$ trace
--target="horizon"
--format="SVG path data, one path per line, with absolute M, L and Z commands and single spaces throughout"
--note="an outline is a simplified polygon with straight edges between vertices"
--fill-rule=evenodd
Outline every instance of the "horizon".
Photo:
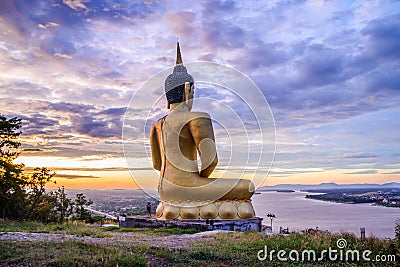
M 292 3 L 277 0 L 266 3 L 230 1 L 187 1 L 183 3 L 150 1 L 134 3 L 124 0 L 117 3 L 85 0 L 66 1 L 58 0 L 5 0 L 0 2 L 0 82 L 1 114 L 8 118 L 15 117 L 22 118 L 21 154 L 15 162 L 25 164 L 28 171 L 35 167 L 47 167 L 56 172 L 57 185 L 48 185 L 49 189 L 64 186 L 68 189 L 138 189 L 137 185 L 130 175 L 124 154 L 122 134 L 124 118 L 132 98 L 151 76 L 174 66 L 176 38 L 179 37 L 184 65 L 195 61 L 210 61 L 235 68 L 248 77 L 257 85 L 268 102 L 274 117 L 275 129 L 275 158 L 270 171 L 268 162 L 262 162 L 259 169 L 266 179 L 261 186 L 284 184 L 316 184 L 333 182 L 338 184 L 373 183 L 381 184 L 400 181 L 400 120 L 399 70 L 400 32 L 400 1 L 334 1 L 314 0 Z M 229 147 L 226 143 L 225 125 L 240 138 L 258 141 L 258 136 L 252 132 L 240 132 L 236 118 L 220 112 L 219 123 L 215 124 L 217 151 L 221 161 L 212 177 L 228 176 L 234 178 L 249 170 L 250 179 L 252 168 L 246 169 L 246 158 L 242 154 L 229 170 L 224 169 L 229 159 Z M 158 87 L 153 89 L 137 109 L 134 137 L 148 149 L 148 128 L 140 127 L 146 119 L 148 123 L 166 114 L 165 100 Z M 196 98 L 209 97 L 222 103 L 229 103 L 235 112 L 249 121 L 248 113 L 239 100 L 219 85 L 197 82 Z M 129 155 L 135 165 L 135 175 L 149 182 L 142 185 L 152 187 L 158 179 L 158 172 L 147 167 L 152 161 L 146 153 Z M 240 146 L 240 153 L 257 144 L 249 142 Z M 156 109 L 150 118 L 146 112 L 155 105 Z M 248 91 L 248 98 L 258 98 L 254 91 Z
M 318 185 L 329 184 L 333 184 L 341 186 L 352 185 L 358 185 L 362 186 L 371 185 L 376 185 L 380 186 L 388 184 L 392 184 L 394 183 L 399 185 L 400 187 L 400 182 L 392 181 L 394 182 L 389 182 L 380 184 L 362 183 L 358 183 L 340 184 L 332 182 L 323 182 L 316 184 L 283 184 L 265 185 L 257 189 L 264 187 L 269 187 L 285 185 L 289 186 L 292 185 L 302 185 L 306 186 L 311 185 L 309 186 Z M 132 188 L 134 189 L 126 188 L 104 188 L 100 189 L 92 188 L 66 188 L 66 190 L 115 190 L 138 190 L 142 191 L 151 190 L 157 190 L 157 188 L 144 188 L 146 189 L 140 188 Z M 55 189 L 57 188 L 53 188 L 50 190 Z

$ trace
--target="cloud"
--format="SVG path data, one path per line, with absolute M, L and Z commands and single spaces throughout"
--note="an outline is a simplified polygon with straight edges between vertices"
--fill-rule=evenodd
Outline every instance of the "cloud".
M 19 115 L 19 116 L 22 120 L 23 125 L 21 129 L 24 134 L 27 135 L 42 134 L 51 135 L 56 133 L 56 127 L 58 126 L 58 122 L 60 122 L 55 118 L 50 118 L 47 116 L 43 114 L 37 113 L 33 113 L 35 114 L 27 115 Z
M 72 126 L 73 130 L 80 134 L 87 135 L 94 137 L 104 137 L 121 136 L 121 124 L 119 120 L 116 124 L 112 119 L 107 119 L 101 120 L 91 116 L 84 115 L 82 116 L 79 115 L 75 117 L 71 117 Z
M 400 171 L 395 171 L 391 172 L 387 172 L 381 174 L 400 174 Z
M 113 167 L 98 168 L 94 168 L 70 167 L 52 167 L 51 170 L 56 172 L 59 171 L 74 171 L 101 172 L 108 171 L 106 172 L 114 171 L 118 172 L 127 170 L 127 168 Z M 26 167 L 23 169 L 29 172 L 33 171 L 34 167 Z M 66 175 L 70 176 L 71 175 L 65 174 L 57 174 L 57 177 L 68 176 Z
M 264 43 L 263 41 L 259 40 L 257 45 L 254 46 L 247 49 L 245 57 L 238 60 L 238 64 L 240 62 L 244 63 L 247 68 L 254 69 L 267 66 L 268 67 L 279 64 L 282 64 L 288 61 L 291 57 L 290 52 L 286 46 L 286 44 L 281 42 L 269 43 Z
M 69 7 L 75 10 L 80 9 L 88 9 L 85 3 L 90 2 L 90 0 L 63 0 L 63 3 Z
M 366 171 L 361 171 L 346 173 L 347 174 L 375 174 L 379 173 L 375 170 L 364 170 Z
M 284 170 L 280 171 L 274 170 L 272 170 L 268 173 L 274 177 L 277 177 L 277 175 L 282 175 L 278 177 L 283 177 L 283 175 L 289 175 L 295 174 L 310 173 L 323 172 L 323 170 L 304 169 L 300 169 L 298 170 Z
M 121 137 L 122 131 L 122 123 L 123 115 L 125 114 L 126 108 L 124 107 L 122 108 L 113 108 L 101 110 L 95 113 L 89 113 L 83 116 L 78 114 L 75 116 L 71 116 L 70 119 L 72 124 L 72 128 L 79 134 L 89 135 L 93 137 Z
M 359 153 L 345 154 L 342 156 L 345 158 L 360 159 L 371 158 L 375 158 L 379 156 L 377 155 L 372 153 L 362 152 L 357 152 Z
M 206 30 L 205 35 L 205 39 L 206 43 L 214 46 L 218 48 L 240 48 L 244 47 L 245 43 L 245 33 L 243 29 L 239 26 L 223 20 L 215 20 L 217 21 L 206 22 L 204 26 Z
M 122 126 L 122 120 L 126 109 L 125 107 L 117 108 L 110 108 L 106 109 L 94 105 L 78 104 L 66 102 L 54 102 L 54 103 L 42 101 L 19 101 L 19 106 L 16 106 L 14 112 L 10 114 L 14 114 L 23 120 L 23 125 L 22 130 L 25 135 L 42 135 L 55 136 L 62 133 L 69 133 L 85 135 L 98 138 L 121 138 Z M 52 110 L 45 115 L 39 112 L 42 110 Z M 32 107 L 32 111 L 27 110 L 26 107 Z
M 179 12 L 173 13 L 169 12 L 165 14 L 163 18 L 164 20 L 175 34 L 182 40 L 190 40 L 195 34 L 199 32 L 198 28 L 195 23 L 196 19 L 196 15 L 194 12 L 186 11 L 181 11 Z
M 116 116 L 123 116 L 125 113 L 127 108 L 125 107 L 121 107 L 123 108 L 111 108 L 98 112 L 99 115 L 103 115 Z
M 39 28 L 45 29 L 49 27 L 57 27 L 60 25 L 54 22 L 48 22 L 44 24 L 40 23 L 38 25 Z
M 39 152 L 43 151 L 43 149 L 37 148 L 23 148 L 23 151 L 26 152 Z
M 235 13 L 236 9 L 235 1 L 229 0 L 215 0 L 217 1 L 212 0 L 208 0 L 204 2 L 203 9 L 204 7 L 203 14 L 205 16 L 209 16 L 216 17 L 225 15 L 231 13 Z
M 201 22 L 203 42 L 216 53 L 222 50 L 222 51 L 228 48 L 240 48 L 244 47 L 246 40 L 246 33 L 242 26 L 233 20 L 232 16 L 238 15 L 239 11 L 235 1 L 206 1 L 202 6 L 201 14 L 202 14 Z
M 54 56 L 67 59 L 72 59 L 73 57 L 72 56 L 67 54 L 55 53 Z
M 378 64 L 384 60 L 395 60 L 400 57 L 400 15 L 398 14 L 392 16 L 386 17 L 383 19 L 381 18 L 370 21 L 361 31 L 361 33 L 365 39 L 365 56 L 369 56 L 378 59 Z
M 66 102 L 55 102 L 53 103 L 49 103 L 49 107 L 53 109 L 54 111 L 58 111 L 72 113 L 77 113 L 75 114 L 84 113 L 90 112 L 96 109 L 94 105 L 81 104 Z
M 95 161 L 96 160 L 109 159 L 114 158 L 118 158 L 123 156 L 122 149 L 122 145 L 114 145 L 104 143 L 106 142 L 97 141 L 94 144 L 85 140 L 84 138 L 75 138 L 76 142 L 75 144 L 71 144 L 71 142 L 64 142 L 65 137 L 61 138 L 59 142 L 55 142 L 55 139 L 50 135 L 42 135 L 50 138 L 47 144 L 39 143 L 35 143 L 34 140 L 25 138 L 23 143 L 21 147 L 23 150 L 21 154 L 23 156 L 32 156 L 59 157 L 73 159 L 78 158 L 79 161 L 90 161 L 85 159 L 85 157 L 96 157 Z
M 294 62 L 296 71 L 297 69 L 296 77 L 296 81 L 293 86 L 297 87 L 300 86 L 307 87 L 328 85 L 334 82 L 339 82 L 342 78 L 342 73 L 344 65 L 344 55 L 343 51 L 340 51 L 326 47 L 322 44 L 312 44 L 304 51 L 305 55 Z
M 79 175 L 63 174 L 56 174 L 55 178 L 56 177 L 57 178 L 74 179 L 92 178 L 101 178 L 96 176 L 90 175 Z

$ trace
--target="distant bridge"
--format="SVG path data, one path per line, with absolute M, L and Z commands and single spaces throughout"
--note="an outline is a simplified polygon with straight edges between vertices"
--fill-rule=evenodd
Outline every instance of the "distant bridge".
M 109 219 L 118 220 L 118 217 L 99 211 L 86 207 L 85 210 L 86 210 L 90 212 L 104 217 Z

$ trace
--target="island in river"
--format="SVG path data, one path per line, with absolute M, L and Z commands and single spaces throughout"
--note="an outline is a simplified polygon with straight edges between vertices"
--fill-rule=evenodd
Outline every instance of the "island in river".
M 349 189 L 325 189 L 307 190 L 307 192 L 318 193 L 322 194 L 314 194 L 306 195 L 306 198 L 343 203 L 355 204 L 366 203 L 370 203 L 376 205 L 391 207 L 400 208 L 400 189 L 396 188 L 378 188 L 374 189 L 356 188 Z
M 333 202 L 354 204 L 365 203 L 369 203 L 375 205 L 400 208 L 400 183 L 392 182 L 393 183 L 379 184 L 340 184 L 332 183 L 310 184 L 280 184 L 272 186 L 265 186 L 258 189 L 259 192 L 267 191 L 288 192 L 299 191 L 313 193 L 305 196 L 306 198 Z

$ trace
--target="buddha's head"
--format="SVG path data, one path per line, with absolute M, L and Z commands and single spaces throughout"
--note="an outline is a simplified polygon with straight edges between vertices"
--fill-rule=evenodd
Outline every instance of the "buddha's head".
M 173 73 L 168 76 L 165 81 L 165 88 L 166 96 L 168 103 L 168 109 L 171 104 L 177 104 L 181 103 L 186 102 L 190 110 L 192 106 L 192 102 L 194 91 L 194 80 L 192 76 L 188 74 L 187 70 L 185 66 L 183 66 L 182 60 L 179 43 L 177 43 L 177 54 L 176 65 L 173 70 Z

